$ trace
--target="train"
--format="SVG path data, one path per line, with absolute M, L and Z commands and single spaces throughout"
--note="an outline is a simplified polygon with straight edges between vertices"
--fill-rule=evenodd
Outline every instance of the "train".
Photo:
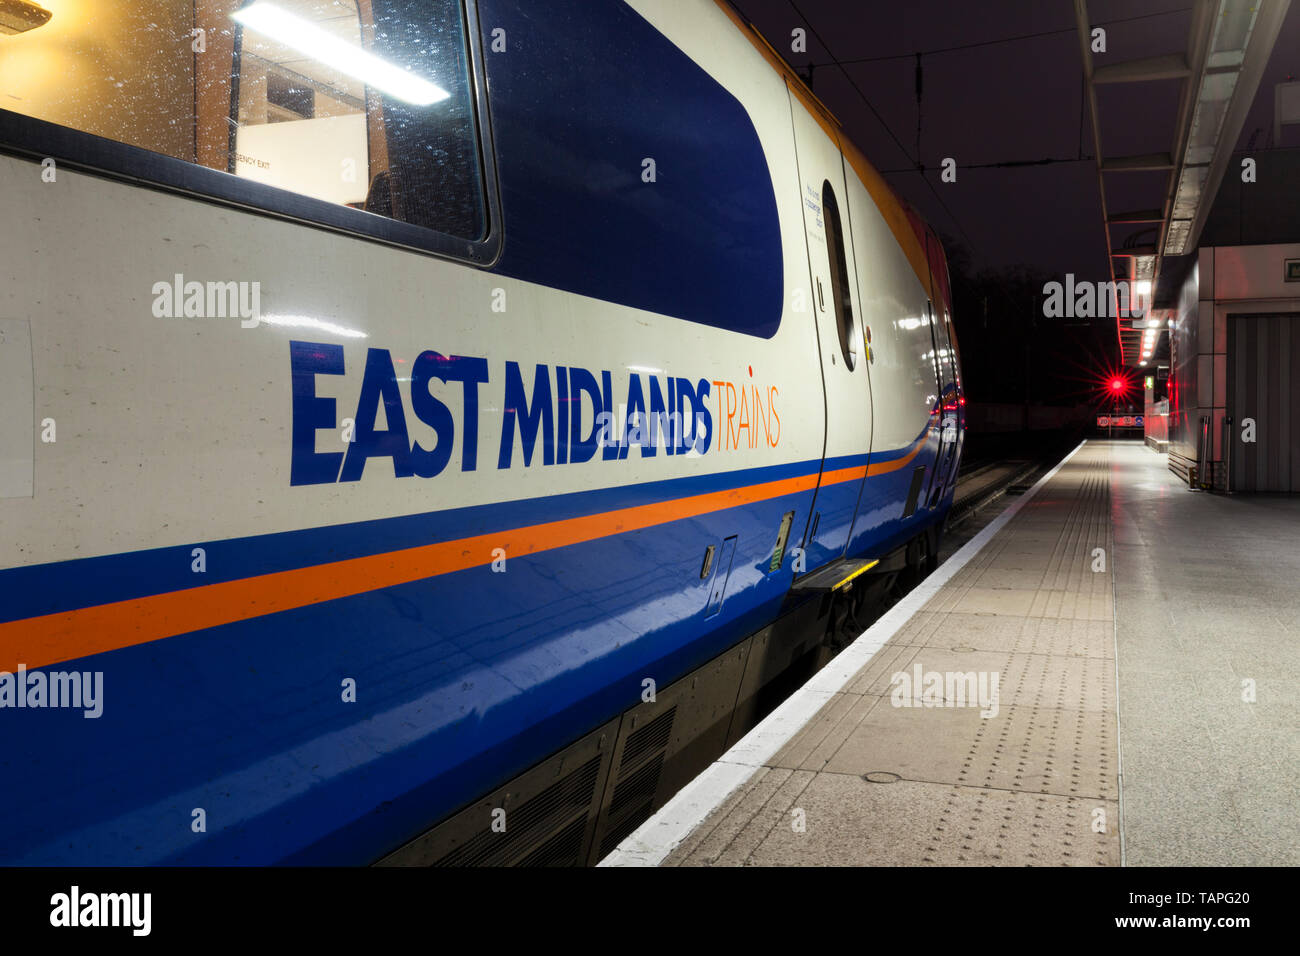
M 799 76 L 725 0 L 44 0 L 0 35 L 0 181 L 8 225 L 0 234 L 0 729 L 0 813 L 7 822 L 0 860 L 9 865 L 584 865 L 600 860 L 767 711 L 784 676 L 860 624 L 862 597 L 904 586 L 933 568 L 962 453 L 965 404 L 945 254 L 937 233 L 887 185 Z

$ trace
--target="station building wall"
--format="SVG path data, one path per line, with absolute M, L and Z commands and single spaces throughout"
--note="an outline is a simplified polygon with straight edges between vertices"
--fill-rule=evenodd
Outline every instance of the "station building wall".
M 1292 412 L 1290 395 L 1300 383 L 1300 276 L 1288 262 L 1300 262 L 1300 243 L 1201 247 L 1181 287 L 1171 337 L 1169 412 L 1169 466 L 1177 475 L 1220 490 L 1286 492 L 1300 491 L 1300 411 Z

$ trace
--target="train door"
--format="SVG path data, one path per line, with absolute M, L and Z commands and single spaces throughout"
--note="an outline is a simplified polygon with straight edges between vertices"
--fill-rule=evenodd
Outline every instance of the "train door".
M 953 407 L 952 412 L 944 417 L 951 419 L 945 427 L 951 428 L 947 440 L 949 445 L 951 458 L 947 480 L 948 489 L 955 487 L 965 433 L 965 406 L 964 391 L 961 379 L 958 350 L 951 314 L 945 309 L 943 315 L 943 325 L 947 339 L 947 356 L 952 385 L 948 401 Z
M 865 351 L 855 279 L 852 240 L 848 226 L 848 206 L 843 159 L 836 139 L 791 92 L 791 105 L 809 265 L 811 303 L 819 347 L 825 406 L 825 437 L 822 472 L 803 541 L 808 572 L 844 555 L 864 479 L 871 438 L 872 412 Z
M 927 316 L 930 321 L 935 347 L 935 361 L 939 395 L 940 444 L 928 505 L 934 507 L 942 497 L 951 481 L 956 464 L 959 433 L 959 405 L 955 371 L 955 356 L 949 336 L 946 310 L 942 306 L 937 310 L 932 303 L 927 305 Z

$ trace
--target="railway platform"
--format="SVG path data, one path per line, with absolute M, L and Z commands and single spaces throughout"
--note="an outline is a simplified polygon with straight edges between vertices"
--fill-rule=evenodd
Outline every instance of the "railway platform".
M 1089 441 L 1080 446 L 619 846 L 601 865 L 1215 865 L 1300 863 L 1300 818 L 1294 811 L 1300 724 L 1300 500 L 1195 494 L 1167 469 L 1165 457 L 1136 442 Z

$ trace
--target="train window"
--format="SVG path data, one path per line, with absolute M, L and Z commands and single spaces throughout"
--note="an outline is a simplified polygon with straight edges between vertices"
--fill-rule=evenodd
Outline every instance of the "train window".
M 53 16 L 40 26 L 0 40 L 0 108 L 149 151 L 319 202 L 320 206 L 286 199 L 280 209 L 272 191 L 216 182 L 207 173 L 177 184 L 312 219 L 389 235 L 356 212 L 330 213 L 349 208 L 475 243 L 489 233 L 488 188 L 483 160 L 467 13 L 462 0 L 165 0 L 144 4 L 131 0 L 51 4 Z M 139 160 L 120 171 L 150 179 L 151 162 Z
M 852 370 L 856 366 L 857 343 L 850 291 L 850 283 L 841 218 L 833 189 L 828 180 L 823 184 L 822 203 L 825 217 L 832 288 L 832 299 L 834 303 L 838 334 L 842 353 L 848 369 Z

